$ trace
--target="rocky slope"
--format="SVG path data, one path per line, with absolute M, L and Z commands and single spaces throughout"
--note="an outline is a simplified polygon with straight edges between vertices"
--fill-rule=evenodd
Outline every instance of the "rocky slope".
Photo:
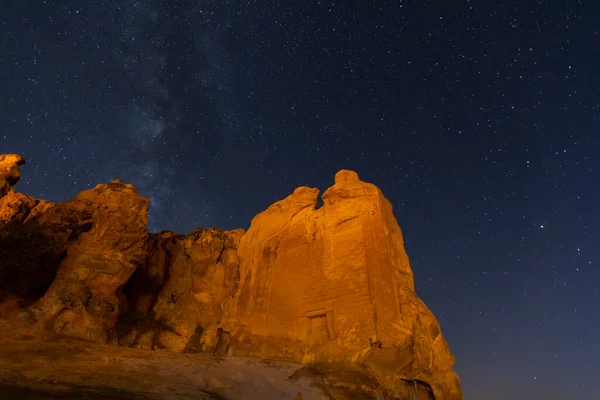
M 17 155 L 0 155 L 0 300 L 18 310 L 19 319 L 29 321 L 31 327 L 105 344 L 186 353 L 201 353 L 207 356 L 251 357 L 308 365 L 299 374 L 310 372 L 312 379 L 321 375 L 322 392 L 331 395 L 333 374 L 343 375 L 347 369 L 374 379 L 368 396 L 356 390 L 345 393 L 343 398 L 462 399 L 459 379 L 452 369 L 454 360 L 434 316 L 415 293 L 413 278 L 400 230 L 389 203 L 377 186 L 361 181 L 355 172 L 343 170 L 336 174 L 334 185 L 323 193 L 323 207 L 317 208 L 319 189 L 302 187 L 254 217 L 249 230 L 221 231 L 213 228 L 182 235 L 171 232 L 147 233 L 147 211 L 149 203 L 133 186 L 116 180 L 83 192 L 71 200 L 53 204 L 17 193 L 12 187 L 18 182 L 23 158 Z
M 37 331 L 30 325 L 0 320 L 0 398 L 4 400 L 51 400 L 62 399 L 110 400 L 202 399 L 225 400 L 254 400 L 277 399 L 288 400 L 365 399 L 382 400 L 386 398 L 386 393 L 373 376 L 363 371 L 344 369 L 331 369 L 324 366 L 306 366 L 285 362 L 252 358 L 227 357 L 223 358 L 197 354 L 186 354 L 164 351 L 151 351 L 99 344 L 47 331 Z

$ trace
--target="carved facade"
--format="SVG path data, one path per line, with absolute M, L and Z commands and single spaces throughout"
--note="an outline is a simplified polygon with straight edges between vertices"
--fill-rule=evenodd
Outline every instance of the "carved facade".
M 336 176 L 335 184 L 323 194 L 323 206 L 317 209 L 318 189 L 301 187 L 254 218 L 248 232 L 242 237 L 238 249 L 240 260 L 240 286 L 222 326 L 232 334 L 230 354 L 278 358 L 304 362 L 351 362 L 365 365 L 389 387 L 397 391 L 403 390 L 402 380 L 427 382 L 440 399 L 462 399 L 458 378 L 452 370 L 454 361 L 435 318 L 414 292 L 413 276 L 404 248 L 402 234 L 388 202 L 377 187 L 359 180 L 357 174 L 351 171 L 340 171 Z
M 415 294 L 413 279 L 401 232 L 389 202 L 375 185 L 360 181 L 356 172 L 343 170 L 336 174 L 335 184 L 323 193 L 323 207 L 317 207 L 319 190 L 303 186 L 254 217 L 248 231 L 209 229 L 182 236 L 171 232 L 147 235 L 147 200 L 139 195 L 133 186 L 117 181 L 83 192 L 72 200 L 55 204 L 33 199 L 15 192 L 12 187 L 19 179 L 22 156 L 0 156 L 0 301 L 6 292 L 25 297 L 33 304 L 25 313 L 42 327 L 74 336 L 135 347 L 289 360 L 318 366 L 343 364 L 364 367 L 396 398 L 462 400 L 459 378 L 452 369 L 455 361 L 432 313 Z

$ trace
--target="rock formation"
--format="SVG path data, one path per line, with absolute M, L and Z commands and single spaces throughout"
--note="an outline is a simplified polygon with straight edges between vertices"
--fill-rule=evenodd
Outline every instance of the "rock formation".
M 239 277 L 239 260 L 236 250 L 240 239 L 244 233 L 243 229 L 227 232 L 212 228 L 187 235 L 180 235 L 169 232 L 163 232 L 151 235 L 146 262 L 135 273 L 125 291 L 129 299 L 129 308 L 122 318 L 121 326 L 125 331 L 119 342 L 123 345 L 145 348 L 162 348 L 174 351 L 184 351 L 191 352 L 202 351 L 200 339 L 205 331 L 221 321 L 223 307 L 227 299 L 233 296 Z
M 25 160 L 22 156 L 15 154 L 0 154 L 0 198 L 7 194 L 11 189 L 20 179 L 20 170 L 19 166 L 25 164 Z
M 53 204 L 16 193 L 12 188 L 20 176 L 19 167 L 25 161 L 19 155 L 0 155 L 0 299 L 7 292 L 33 301 L 22 316 L 49 330 L 105 343 L 110 342 L 130 347 L 276 359 L 313 365 L 340 366 L 365 369 L 383 385 L 393 398 L 462 400 L 460 381 L 452 369 L 454 361 L 436 319 L 415 293 L 413 278 L 400 230 L 389 202 L 375 185 L 361 181 L 354 171 L 341 170 L 335 177 L 335 184 L 323 193 L 323 207 L 317 207 L 319 190 L 302 186 L 255 217 L 248 230 L 221 231 L 213 228 L 182 235 L 171 232 L 147 233 L 148 200 L 140 196 L 134 187 L 117 180 L 80 193 L 75 199 Z
M 17 192 L 12 188 L 20 179 L 20 167 L 26 162 L 21 156 L 14 154 L 0 155 L 0 301 L 8 291 L 21 297 L 38 296 L 43 294 L 54 278 L 57 265 L 52 263 L 53 244 L 55 237 L 55 232 L 44 232 L 32 221 L 38 217 L 50 207 L 50 203 L 27 196 Z
M 240 261 L 240 287 L 223 326 L 231 335 L 231 354 L 271 358 L 281 358 L 306 363 L 347 361 L 365 365 L 389 388 L 399 393 L 419 382 L 428 383 L 437 399 L 455 399 L 461 396 L 459 379 L 452 369 L 454 361 L 435 318 L 415 293 L 412 273 L 404 247 L 402 234 L 393 214 L 391 205 L 376 186 L 360 181 L 355 172 L 342 170 L 335 176 L 335 184 L 323 194 L 323 207 L 317 208 L 319 190 L 306 187 L 297 188 L 293 194 L 271 206 L 254 218 L 248 231 L 242 238 L 238 250 Z
M 44 211 L 50 205 L 47 202 L 41 201 L 14 191 L 12 188 L 20 179 L 20 166 L 26 163 L 22 156 L 15 154 L 5 154 L 0 156 L 0 224 L 7 224 L 13 222 L 19 224 L 23 223 L 28 219 L 34 217 Z
M 138 195 L 134 186 L 115 180 L 108 184 L 100 184 L 93 189 L 82 192 L 69 204 L 70 208 L 81 212 L 74 214 L 87 220 L 89 230 L 80 234 L 77 239 L 68 247 L 67 255 L 61 263 L 54 280 L 44 296 L 27 310 L 33 320 L 55 331 L 79 337 L 100 341 L 107 341 L 111 339 L 112 330 L 120 314 L 121 308 L 120 290 L 144 259 L 146 250 L 147 230 L 147 215 L 149 200 Z

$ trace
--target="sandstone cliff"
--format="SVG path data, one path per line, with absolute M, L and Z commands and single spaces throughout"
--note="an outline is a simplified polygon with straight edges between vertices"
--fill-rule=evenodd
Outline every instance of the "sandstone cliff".
M 323 193 L 323 206 L 317 208 L 319 189 L 302 187 L 256 216 L 248 230 L 221 231 L 213 228 L 184 235 L 168 232 L 147 234 L 148 199 L 140 196 L 134 187 L 117 180 L 80 193 L 75 199 L 53 204 L 17 193 L 11 188 L 19 179 L 23 158 L 16 155 L 0 155 L 0 298 L 17 295 L 24 312 L 20 316 L 42 328 L 103 343 L 114 343 L 122 346 L 234 356 L 247 356 L 301 363 L 367 369 L 383 386 L 391 398 L 453 400 L 462 399 L 459 379 L 452 369 L 454 360 L 434 316 L 415 293 L 413 278 L 400 229 L 392 211 L 392 206 L 375 185 L 361 181 L 355 172 L 343 170 L 336 174 L 334 185 Z
M 222 308 L 235 291 L 239 277 L 239 260 L 236 249 L 240 239 L 245 232 L 241 229 L 229 232 L 209 229 L 187 235 L 178 235 L 171 232 L 163 232 L 151 235 L 144 265 L 140 266 L 125 289 L 130 304 L 128 310 L 123 316 L 120 326 L 122 330 L 120 344 L 134 347 L 166 349 L 174 351 L 199 352 L 204 351 L 199 340 L 205 331 L 221 321 Z
M 240 261 L 240 285 L 233 306 L 229 309 L 224 328 L 231 333 L 231 354 L 286 359 L 307 363 L 345 361 L 365 365 L 388 387 L 398 393 L 413 389 L 416 381 L 426 383 L 438 399 L 461 399 L 460 381 L 452 369 L 454 361 L 434 316 L 415 294 L 413 278 L 400 229 L 393 214 L 391 205 L 376 186 L 360 181 L 355 172 L 342 170 L 336 176 L 334 185 L 323 194 L 323 207 L 317 208 L 318 190 L 306 187 L 297 188 L 289 197 L 274 204 L 254 218 L 248 231 L 242 238 L 238 250 Z
M 113 181 L 108 184 L 102 184 L 81 193 L 67 205 L 70 209 L 81 210 L 82 219 L 87 219 L 89 230 L 82 233 L 69 246 L 65 257 L 60 265 L 55 278 L 43 297 L 27 310 L 32 320 L 58 332 L 93 340 L 110 341 L 112 334 L 112 330 L 122 310 L 121 294 L 120 290 L 144 259 L 146 253 L 148 200 L 138 195 L 134 187 L 119 181 Z M 39 218 L 43 220 L 48 213 L 45 213 Z

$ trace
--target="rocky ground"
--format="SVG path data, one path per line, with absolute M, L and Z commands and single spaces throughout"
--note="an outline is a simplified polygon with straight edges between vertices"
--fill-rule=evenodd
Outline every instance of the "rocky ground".
M 3 400 L 20 399 L 141 399 L 257 399 L 261 400 L 272 399 L 386 399 L 385 395 L 374 379 L 359 371 L 336 371 L 277 361 L 234 357 L 222 358 L 196 354 L 184 354 L 165 351 L 153 351 L 105 345 L 37 329 L 28 323 L 15 320 L 13 312 L 7 312 L 5 307 L 0 316 L 8 319 L 0 319 L 0 396 Z
M 301 366 L 293 364 L 241 358 L 214 358 L 198 354 L 180 354 L 164 351 L 149 351 L 111 346 L 98 345 L 90 342 L 47 332 L 36 332 L 26 325 L 0 320 L 0 391 L 2 399 L 79 399 L 83 398 L 94 399 L 266 399 L 270 398 L 295 399 L 300 392 L 303 399 L 323 399 L 328 398 L 307 378 L 289 379 Z

